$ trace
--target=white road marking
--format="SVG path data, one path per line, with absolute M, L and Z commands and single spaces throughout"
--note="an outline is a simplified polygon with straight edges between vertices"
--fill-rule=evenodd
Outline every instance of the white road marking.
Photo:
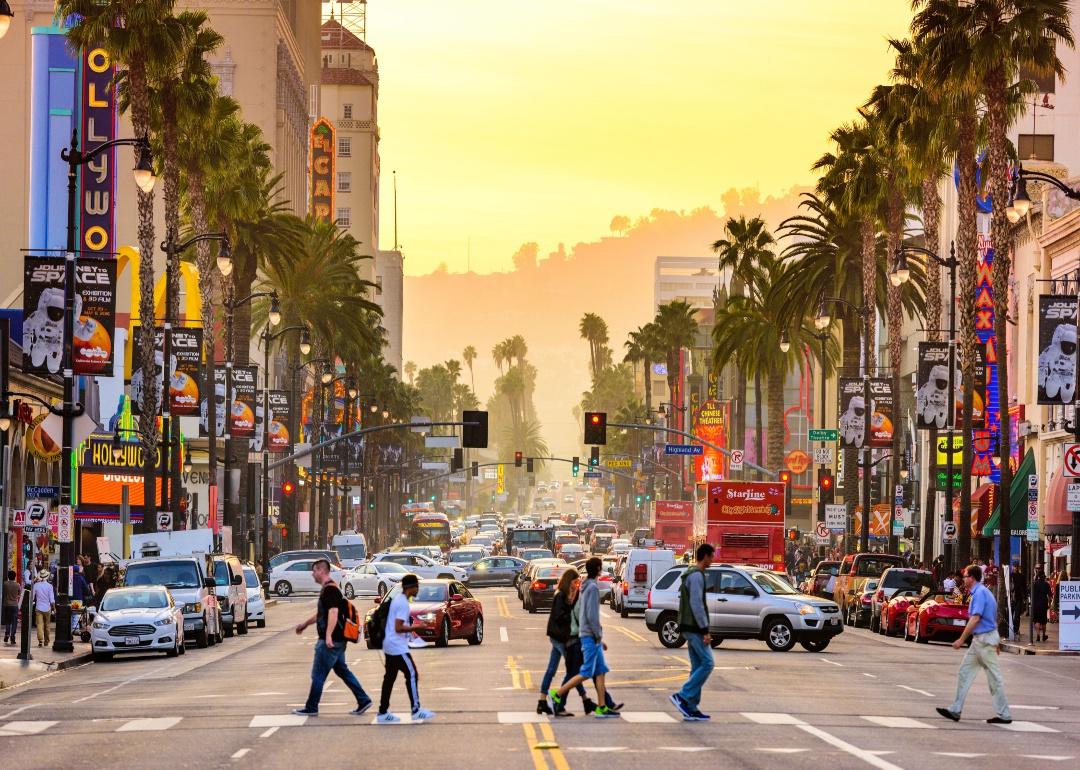
M 286 694 L 285 692 L 271 691 L 265 692 L 251 693 L 252 697 L 282 695 Z
M 147 672 L 130 678 L 104 690 L 96 692 L 75 700 L 73 703 L 80 703 L 114 691 L 126 685 L 149 675 L 153 671 L 147 671 Z
M 202 699 L 217 698 L 226 697 L 226 694 L 207 694 L 203 695 L 192 696 L 196 699 Z
M 869 673 L 863 672 L 863 676 L 865 676 L 871 678 L 878 678 L 877 676 Z
M 236 760 L 243 758 L 243 757 L 252 750 L 249 748 L 242 748 L 233 753 L 230 758 Z
M 25 735 L 31 735 L 39 733 L 58 723 L 54 720 L 52 721 L 12 721 L 0 727 L 0 737 L 5 737 Z
M 789 714 L 783 713 L 753 712 L 741 712 L 744 717 L 759 724 L 770 725 L 801 725 L 805 723 L 801 720 Z
M 157 718 L 143 718 L 131 720 L 117 728 L 116 732 L 147 731 L 161 731 L 166 730 L 174 726 L 180 722 L 182 718 L 178 717 L 161 717 Z
M 1015 720 L 1010 724 L 999 724 L 995 726 L 1008 730 L 1019 732 L 1031 732 L 1056 733 L 1060 731 L 1033 722 L 1025 721 L 1019 721 Z
M 9 718 L 21 712 L 34 707 L 39 704 L 30 704 L 17 708 L 2 715 L 0 715 L 0 720 Z
M 498 723 L 505 724 L 546 723 L 550 721 L 546 715 L 540 714 L 533 712 L 521 712 L 500 711 L 496 714 Z
M 641 712 L 619 712 L 623 722 L 633 723 L 673 723 L 676 721 L 670 714 L 660 711 L 645 711 Z
M 332 680 L 326 682 L 324 688 L 324 692 L 328 691 L 329 690 L 333 687 L 336 682 Z
M 809 748 L 756 748 L 757 751 L 782 754 L 791 754 L 809 751 Z
M 713 750 L 713 747 L 703 746 L 697 747 L 675 746 L 662 746 L 657 749 L 662 750 L 684 752 L 690 753 L 691 752 L 700 752 Z
M 895 686 L 903 689 L 921 694 L 927 697 L 936 697 L 932 693 L 919 689 L 911 687 L 906 685 L 899 684 Z
M 1010 704 L 1010 710 L 1059 710 L 1059 707 L 1055 706 L 1033 705 L 1016 705 Z
M 500 627 L 499 630 L 500 642 L 504 642 L 504 643 L 509 641 L 508 634 L 506 627 Z
M 934 752 L 935 755 L 958 758 L 978 758 L 986 755 L 983 753 L 953 752 Z
M 844 664 L 839 663 L 822 657 L 818 659 L 822 661 L 829 664 L 834 666 L 843 667 Z
M 908 717 L 884 716 L 861 716 L 864 720 L 884 727 L 906 729 L 936 729 L 935 726 Z
M 249 725 L 250 728 L 271 727 L 300 726 L 305 724 L 309 717 L 303 715 L 287 714 L 272 714 L 270 715 L 254 715 Z
M 607 619 L 611 619 L 613 616 L 605 610 L 600 610 L 600 614 L 602 618 Z
M 879 770 L 902 770 L 900 767 L 880 758 L 873 752 L 861 749 L 819 728 L 803 723 L 795 725 L 801 730 L 820 739 L 836 748 L 864 761 Z
M 276 726 L 269 728 L 259 735 L 260 738 L 267 738 L 271 736 L 279 730 L 280 728 Z
M 1075 757 L 1071 755 L 1021 755 L 1021 757 L 1054 761 L 1062 761 L 1072 759 Z
M 466 691 L 466 688 L 461 687 L 449 686 L 444 687 L 433 688 L 433 691 Z

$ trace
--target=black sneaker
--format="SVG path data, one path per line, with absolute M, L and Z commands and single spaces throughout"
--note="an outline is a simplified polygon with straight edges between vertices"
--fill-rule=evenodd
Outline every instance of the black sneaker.
M 353 710 L 348 713 L 351 715 L 358 716 L 362 715 L 368 711 L 373 705 L 373 701 L 370 699 L 362 703 L 359 703 L 357 707 Z
M 678 693 L 675 693 L 670 696 L 670 700 L 684 718 L 693 718 L 693 711 L 685 701 Z
M 989 724 L 1011 724 L 1013 719 L 1009 718 L 1003 718 L 996 716 L 985 720 Z
M 950 711 L 947 708 L 939 707 L 936 710 L 938 714 L 952 721 L 956 722 L 960 721 L 960 715 Z
M 301 708 L 293 709 L 291 713 L 295 715 L 317 717 L 319 714 L 318 710 L 310 710 L 305 707 Z

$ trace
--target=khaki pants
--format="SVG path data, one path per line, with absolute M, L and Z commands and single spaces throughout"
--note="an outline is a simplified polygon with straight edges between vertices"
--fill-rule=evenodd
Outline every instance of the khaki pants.
M 987 677 L 993 705 L 997 716 L 1003 719 L 1012 719 L 1005 693 L 1003 679 L 999 665 L 997 648 L 1001 640 L 997 631 L 990 631 L 973 635 L 971 644 L 964 657 L 959 671 L 956 700 L 948 709 L 955 714 L 961 714 L 966 697 L 979 671 L 985 670 Z
M 37 632 L 37 638 L 40 643 L 48 644 L 50 640 L 49 637 L 49 631 L 51 615 L 51 611 L 42 611 L 34 609 L 34 613 Z

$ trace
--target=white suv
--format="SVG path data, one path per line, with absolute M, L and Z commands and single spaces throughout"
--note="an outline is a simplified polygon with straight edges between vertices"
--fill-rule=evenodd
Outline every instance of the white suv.
M 452 565 L 441 564 L 423 555 L 403 551 L 378 553 L 369 560 L 373 563 L 387 561 L 399 564 L 409 572 L 416 574 L 419 578 L 444 579 L 454 579 L 464 582 L 468 582 L 468 573 L 465 569 Z

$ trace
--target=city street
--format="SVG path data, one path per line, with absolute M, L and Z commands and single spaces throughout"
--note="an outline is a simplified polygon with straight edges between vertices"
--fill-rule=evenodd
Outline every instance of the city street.
M 604 609 L 611 689 L 624 707 L 621 720 L 584 718 L 576 694 L 568 702 L 576 718 L 553 720 L 535 714 L 538 687 L 548 655 L 544 614 L 528 615 L 510 589 L 480 589 L 488 635 L 479 648 L 455 641 L 448 648 L 416 650 L 423 704 L 439 714 L 431 724 L 374 725 L 375 708 L 361 718 L 347 715 L 354 702 L 332 675 L 317 719 L 290 715 L 305 700 L 314 633 L 296 637 L 291 626 L 313 610 L 314 597 L 297 597 L 270 608 L 267 627 L 208 650 L 192 649 L 182 658 L 120 658 L 50 675 L 0 695 L 0 754 L 6 767 L 51 768 L 83 756 L 113 767 L 311 767 L 315 750 L 321 766 L 362 766 L 553 768 L 611 767 L 614 753 L 622 766 L 777 767 L 793 760 L 803 766 L 937 768 L 1068 765 L 1080 755 L 1080 669 L 1073 658 L 1001 656 L 1015 722 L 1006 728 L 984 724 L 992 713 L 984 679 L 977 680 L 960 724 L 943 721 L 933 710 L 951 700 L 961 653 L 943 645 L 916 645 L 848 629 L 822 653 L 772 653 L 761 642 L 723 642 L 702 705 L 711 723 L 682 723 L 667 699 L 686 675 L 686 649 L 664 649 L 637 615 L 624 620 Z M 377 698 L 382 672 L 380 653 L 351 645 L 348 658 L 368 693 Z M 407 716 L 405 691 L 399 681 L 391 708 Z

